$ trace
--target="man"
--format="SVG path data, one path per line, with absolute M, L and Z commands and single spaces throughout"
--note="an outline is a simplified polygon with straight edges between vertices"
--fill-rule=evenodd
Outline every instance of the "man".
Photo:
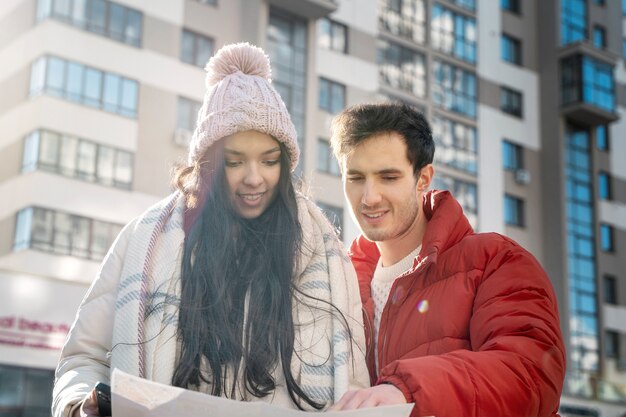
M 383 103 L 356 106 L 343 111 L 333 122 L 332 146 L 341 166 L 345 194 L 362 233 L 351 245 L 350 256 L 357 271 L 364 309 L 368 347 L 368 365 L 373 387 L 348 393 L 336 404 L 335 409 L 350 409 L 409 402 L 415 403 L 412 416 L 460 417 L 556 416 L 565 372 L 565 360 L 556 299 L 550 281 L 535 258 L 511 239 L 495 233 L 474 233 L 459 204 L 448 192 L 428 191 L 434 174 L 433 166 L 434 144 L 429 125 L 422 114 L 404 104 Z

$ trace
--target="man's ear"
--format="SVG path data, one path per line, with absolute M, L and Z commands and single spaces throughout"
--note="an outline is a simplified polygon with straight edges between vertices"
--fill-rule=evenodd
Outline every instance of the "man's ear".
M 427 164 L 426 166 L 422 167 L 419 173 L 419 177 L 417 183 L 417 188 L 418 192 L 423 193 L 429 188 L 433 178 L 434 174 L 434 168 L 432 164 Z

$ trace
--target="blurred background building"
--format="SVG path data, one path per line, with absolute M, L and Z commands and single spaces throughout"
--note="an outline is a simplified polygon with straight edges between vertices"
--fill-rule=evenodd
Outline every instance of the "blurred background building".
M 568 372 L 561 407 L 562 416 L 626 416 L 626 11 L 626 0 L 49 0 L 1 0 L 0 13 L 0 416 L 48 416 L 53 371 L 64 339 L 79 304 L 111 242 L 124 224 L 170 192 L 169 173 L 172 164 L 185 158 L 187 145 L 204 92 L 204 64 L 216 49 L 230 42 L 249 41 L 266 49 L 272 60 L 274 81 L 292 115 L 304 155 L 297 173 L 306 179 L 313 196 L 341 229 L 346 244 L 358 233 L 344 205 L 339 169 L 329 150 L 329 126 L 333 115 L 348 105 L 384 98 L 401 100 L 421 108 L 432 123 L 437 143 L 435 188 L 451 189 L 477 230 L 507 234 L 529 249 L 546 268 L 558 293 L 563 331 L 568 350 Z

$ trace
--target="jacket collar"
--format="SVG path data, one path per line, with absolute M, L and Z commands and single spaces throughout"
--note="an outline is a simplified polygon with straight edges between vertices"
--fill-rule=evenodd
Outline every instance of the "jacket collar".
M 414 267 L 408 272 L 413 272 L 425 262 L 436 262 L 438 254 L 444 252 L 467 235 L 475 233 L 465 216 L 460 205 L 448 191 L 431 190 L 424 195 L 423 202 L 424 213 L 428 221 L 422 243 L 422 247 L 414 262 Z M 370 282 L 381 254 L 376 244 L 361 235 L 352 243 L 349 254 L 357 270 L 360 282 Z

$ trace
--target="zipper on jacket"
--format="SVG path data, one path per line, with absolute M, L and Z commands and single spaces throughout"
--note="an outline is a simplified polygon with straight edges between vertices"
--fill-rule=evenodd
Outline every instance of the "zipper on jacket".
M 389 320 L 389 312 L 387 312 L 385 323 L 385 330 L 383 334 L 383 345 L 381 349 L 380 345 L 377 353 L 378 359 L 378 365 L 376 370 L 377 380 L 380 376 L 380 372 L 382 368 L 382 363 L 387 364 L 388 353 L 386 349 L 386 346 L 388 338 L 389 328 L 388 324 Z M 430 265 L 429 258 L 430 257 L 426 256 L 414 271 L 410 272 L 403 278 L 404 273 L 395 278 L 390 291 L 390 297 L 395 291 L 399 280 L 400 280 L 411 274 L 416 274 L 413 278 L 414 280 L 418 279 L 417 275 L 423 272 L 425 265 Z M 384 315 L 389 306 L 389 300 L 383 309 L 382 315 Z M 407 298 L 412 287 L 412 284 L 407 291 Z M 382 319 L 381 321 L 381 328 L 379 328 L 379 333 L 382 329 Z

